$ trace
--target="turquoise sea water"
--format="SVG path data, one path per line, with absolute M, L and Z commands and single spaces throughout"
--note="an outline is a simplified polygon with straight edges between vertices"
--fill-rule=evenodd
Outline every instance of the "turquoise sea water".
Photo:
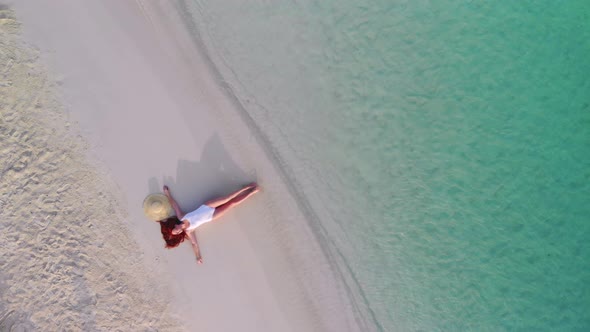
M 286 2 L 192 0 L 183 8 L 192 12 L 204 38 L 238 98 L 289 166 L 286 171 L 315 212 L 318 229 L 324 233 L 326 245 L 341 257 L 340 268 L 367 327 L 383 331 L 513 331 L 590 331 L 590 12 L 589 1 L 400 1 L 302 0 Z

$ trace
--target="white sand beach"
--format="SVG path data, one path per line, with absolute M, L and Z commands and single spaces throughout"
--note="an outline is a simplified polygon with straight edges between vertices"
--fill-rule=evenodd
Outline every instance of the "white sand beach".
M 0 7 L 0 104 L 1 165 L 0 220 L 0 330 L 78 331 L 359 331 L 353 308 L 290 191 L 277 170 L 280 165 L 268 154 L 256 133 L 244 123 L 203 54 L 184 27 L 173 1 L 12 1 Z M 196 231 L 205 264 L 197 265 L 189 244 L 170 250 L 165 249 L 158 225 L 144 218 L 141 204 L 147 194 L 159 192 L 166 183 L 185 212 L 193 210 L 206 200 L 230 192 L 251 181 L 257 181 L 264 189 L 218 222 L 206 224 Z

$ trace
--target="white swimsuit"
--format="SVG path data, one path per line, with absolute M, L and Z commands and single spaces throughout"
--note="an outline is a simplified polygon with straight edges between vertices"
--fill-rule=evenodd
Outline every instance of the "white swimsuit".
M 208 222 L 212 220 L 215 209 L 207 205 L 201 205 L 199 208 L 185 215 L 182 220 L 186 220 L 189 221 L 189 226 L 186 230 L 187 232 L 195 229 L 201 225 Z

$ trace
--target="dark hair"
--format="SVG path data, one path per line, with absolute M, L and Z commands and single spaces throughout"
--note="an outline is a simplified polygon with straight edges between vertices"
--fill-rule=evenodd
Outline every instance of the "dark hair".
M 175 216 L 159 221 L 161 228 L 161 232 L 164 239 L 166 243 L 165 247 L 169 249 L 176 247 L 185 240 L 187 236 L 184 230 L 178 234 L 173 234 L 172 232 L 176 225 L 181 223 L 179 219 Z

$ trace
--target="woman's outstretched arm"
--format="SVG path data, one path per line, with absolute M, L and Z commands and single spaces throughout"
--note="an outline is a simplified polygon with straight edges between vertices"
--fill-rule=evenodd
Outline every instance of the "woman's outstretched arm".
M 190 241 L 197 260 L 198 265 L 203 263 L 196 237 L 194 233 L 192 232 L 187 232 L 186 234 Z
M 168 199 L 174 210 L 178 219 L 181 220 L 182 220 L 185 214 L 183 212 L 180 208 L 177 203 L 172 196 L 169 190 L 168 186 L 164 185 L 163 188 L 164 193 Z

